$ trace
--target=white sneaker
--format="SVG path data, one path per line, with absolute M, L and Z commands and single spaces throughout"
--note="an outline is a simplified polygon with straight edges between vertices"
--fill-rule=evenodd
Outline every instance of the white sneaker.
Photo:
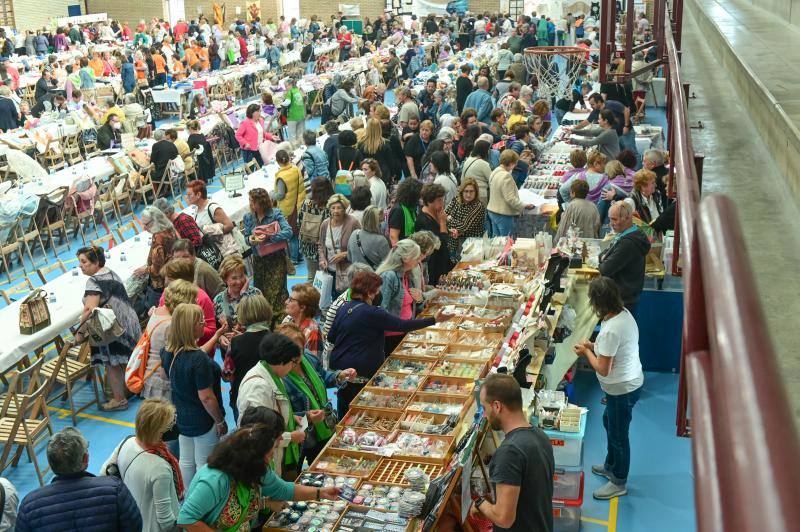
M 601 500 L 608 500 L 617 497 L 623 496 L 627 494 L 626 484 L 618 485 L 609 481 L 603 486 L 593 492 L 593 498 Z

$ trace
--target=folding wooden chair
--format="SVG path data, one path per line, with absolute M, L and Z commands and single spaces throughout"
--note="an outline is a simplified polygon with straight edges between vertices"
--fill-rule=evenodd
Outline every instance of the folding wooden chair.
M 124 203 L 127 203 L 127 212 L 134 218 L 133 200 L 132 197 L 132 191 L 129 179 L 129 174 L 125 173 L 116 177 L 113 188 L 113 198 L 119 222 L 121 222 L 123 214 L 122 213 L 122 207 Z
M 62 401 L 68 399 L 73 426 L 77 420 L 77 414 L 93 405 L 100 405 L 100 396 L 97 384 L 97 375 L 91 363 L 91 355 L 88 341 L 78 345 L 70 343 L 64 345 L 57 356 L 48 361 L 42 366 L 41 374 L 53 382 L 48 394 L 47 402 L 49 403 L 60 397 Z M 85 380 L 91 380 L 95 399 L 76 409 L 75 404 L 75 393 L 83 387 L 76 389 L 74 385 Z M 58 385 L 64 385 L 64 390 L 54 396 L 51 389 Z
M 116 245 L 117 243 L 112 232 L 91 241 L 92 246 L 101 247 L 105 247 L 104 245 L 107 243 L 112 244 L 107 248 L 110 249 L 111 245 Z
M 48 282 L 47 275 L 54 271 L 59 270 L 63 273 L 67 273 L 67 268 L 64 263 L 60 259 L 56 259 L 54 263 L 41 267 L 36 270 L 39 277 L 43 284 L 45 284 Z
M 152 194 L 154 202 L 157 197 L 155 188 L 152 179 L 152 174 L 154 170 L 154 165 L 151 163 L 147 168 L 142 171 L 140 179 L 137 185 L 133 188 L 132 193 L 135 200 L 138 196 L 146 207 L 148 205 L 147 198 L 148 193 Z
M 94 228 L 96 236 L 99 236 L 99 229 L 95 215 L 95 199 L 93 199 L 89 208 L 79 212 L 77 201 L 74 196 L 67 195 L 67 202 L 68 209 L 64 211 L 65 217 L 75 217 L 75 231 L 73 237 L 79 233 L 85 246 L 86 240 L 86 233 L 84 226 L 88 226 L 90 222 Z
M 46 402 L 46 397 L 52 382 L 48 379 L 34 387 L 24 389 L 23 393 L 18 392 L 20 385 L 24 386 L 18 374 L 4 400 L 0 409 L 0 443 L 3 447 L 2 457 L 0 457 L 0 471 L 4 471 L 10 464 L 16 467 L 23 449 L 27 452 L 29 460 L 33 463 L 40 485 L 44 486 L 44 475 L 49 471 L 49 467 L 41 468 L 36 453 L 36 448 L 41 442 L 50 438 L 54 433 Z M 41 374 L 43 358 L 31 368 L 38 368 Z M 27 377 L 36 382 L 38 375 L 32 379 L 35 369 Z M 16 446 L 14 459 L 8 459 Z M 55 358 L 57 364 L 59 357 Z
M 32 256 L 31 247 L 32 242 L 35 246 L 38 241 L 39 248 L 42 252 L 45 263 L 49 262 L 41 236 L 41 232 L 36 221 L 36 213 L 29 216 L 22 215 L 20 218 L 20 231 L 21 239 L 32 266 L 35 270 L 36 265 Z
M 247 175 L 251 175 L 252 174 L 260 169 L 260 167 L 258 163 L 255 159 L 251 159 L 250 161 L 244 164 L 244 170 Z
M 9 283 L 13 282 L 10 274 L 12 255 L 16 253 L 24 274 L 27 274 L 22 254 L 22 247 L 19 236 L 19 218 L 15 222 L 9 225 L 4 228 L 0 228 L 0 257 L 2 260 Z
M 115 230 L 119 238 L 119 242 L 124 242 L 126 239 L 124 235 L 132 230 L 134 236 L 140 234 L 141 230 L 136 224 L 134 220 L 132 220 L 120 226 Z
M 58 253 L 55 242 L 55 232 L 59 232 L 59 239 L 66 244 L 68 250 L 70 250 L 70 238 L 67 231 L 65 215 L 64 211 L 67 205 L 67 200 L 69 187 L 60 187 L 43 198 L 49 206 L 45 223 L 45 229 L 47 230 L 49 243 L 55 257 L 58 258 Z
M 62 138 L 62 149 L 64 158 L 69 165 L 74 165 L 84 161 L 83 157 L 81 154 L 79 138 L 79 133 L 72 134 L 66 135 Z
M 110 229 L 110 224 L 109 215 L 113 216 L 116 220 L 117 224 L 121 224 L 121 220 L 118 215 L 114 198 L 114 187 L 115 183 L 114 179 L 109 179 L 103 182 L 97 183 L 98 192 L 95 199 L 95 210 L 100 212 L 103 222 Z
M 0 290 L 0 294 L 4 299 L 6 304 L 9 305 L 14 301 L 20 299 L 29 292 L 33 290 L 34 286 L 28 277 L 26 276 L 17 284 L 6 289 Z

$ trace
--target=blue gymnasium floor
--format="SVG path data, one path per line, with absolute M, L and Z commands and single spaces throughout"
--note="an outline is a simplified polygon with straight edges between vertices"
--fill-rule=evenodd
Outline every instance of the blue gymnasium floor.
M 590 465 L 603 462 L 606 442 L 602 421 L 601 391 L 593 374 L 580 372 L 576 379 L 576 401 L 589 410 L 584 447 L 585 485 L 581 524 L 585 532 L 691 531 L 695 529 L 693 486 L 690 440 L 676 437 L 674 424 L 678 382 L 677 374 L 647 373 L 642 397 L 635 408 L 631 431 L 632 464 L 627 496 L 609 501 L 595 501 L 590 494 L 606 480 L 591 474 Z M 128 411 L 105 413 L 93 406 L 79 415 L 77 426 L 90 442 L 89 472 L 96 473 L 122 439 L 132 432 L 138 400 L 134 399 Z M 21 498 L 40 486 L 33 466 L 24 455 L 17 468 L 9 467 L 1 474 L 16 486 Z M 49 409 L 55 431 L 71 425 L 68 405 L 55 402 Z M 73 253 L 82 245 L 78 236 L 71 243 L 71 252 L 63 248 L 59 255 L 69 269 L 78 265 Z M 648 108 L 648 122 L 661 125 L 665 123 L 663 109 Z M 306 280 L 306 265 L 298 265 L 296 274 L 288 279 L 289 287 Z M 88 383 L 77 393 L 76 406 L 89 401 L 93 394 Z M 227 405 L 229 385 L 222 382 L 229 426 L 234 426 L 232 415 Z M 39 446 L 37 455 L 41 466 L 46 467 L 45 443 Z M 20 281 L 22 272 L 18 265 L 12 270 L 13 285 Z M 320 120 L 316 117 L 307 121 L 307 128 L 318 128 Z M 37 268 L 45 265 L 40 254 L 33 253 Z M 0 277 L 0 290 L 8 287 L 7 279 L 3 273 Z M 209 187 L 211 193 L 219 188 L 219 180 Z M 53 477 L 49 473 L 44 481 L 48 482 Z M 390 103 L 393 94 L 386 93 Z

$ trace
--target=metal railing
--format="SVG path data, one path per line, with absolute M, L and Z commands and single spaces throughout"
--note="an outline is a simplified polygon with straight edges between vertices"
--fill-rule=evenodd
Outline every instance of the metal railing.
M 684 321 L 677 421 L 679 436 L 692 435 L 697 523 L 699 531 L 782 531 L 796 529 L 800 520 L 800 507 L 794 485 L 800 469 L 800 445 L 757 293 L 738 218 L 731 200 L 723 196 L 714 195 L 701 200 L 687 113 L 687 101 L 679 67 L 679 35 L 683 11 L 682 0 L 675 0 L 673 10 L 674 24 L 667 15 L 664 21 L 664 57 L 667 79 L 667 113 L 672 182 L 677 191 L 676 237 L 673 262 L 681 264 L 684 281 Z

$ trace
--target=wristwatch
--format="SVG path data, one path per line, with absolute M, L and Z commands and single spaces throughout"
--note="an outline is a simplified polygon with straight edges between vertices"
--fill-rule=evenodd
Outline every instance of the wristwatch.
M 482 497 L 480 497 L 475 501 L 474 506 L 475 508 L 479 510 L 480 506 L 486 500 Z
M 316 488 L 316 500 L 321 500 L 321 493 L 320 488 Z

